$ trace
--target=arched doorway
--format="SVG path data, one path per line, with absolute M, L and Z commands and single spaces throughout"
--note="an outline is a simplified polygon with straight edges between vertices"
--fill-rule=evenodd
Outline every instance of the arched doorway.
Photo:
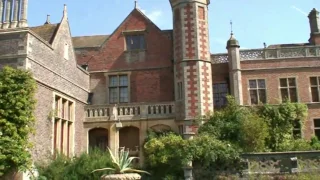
M 131 126 L 127 126 L 129 127 L 124 127 L 119 130 L 119 146 L 120 148 L 125 147 L 125 149 L 130 149 L 130 151 L 135 151 L 139 150 L 140 139 L 139 138 L 139 128 Z
M 106 151 L 108 146 L 108 130 L 104 128 L 94 128 L 89 131 L 89 150 L 92 149 L 97 148 L 103 151 Z

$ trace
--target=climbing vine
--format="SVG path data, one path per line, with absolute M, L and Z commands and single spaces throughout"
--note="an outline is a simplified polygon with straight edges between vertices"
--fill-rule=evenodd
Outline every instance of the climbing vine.
M 35 119 L 34 115 L 35 103 L 36 103 L 34 96 L 36 88 L 36 84 L 30 72 L 28 71 L 16 69 L 9 67 L 4 67 L 0 72 L 0 178 L 11 171 L 26 170 L 31 163 L 31 155 L 28 149 L 32 146 L 28 140 L 30 133 L 33 133 L 33 126 Z

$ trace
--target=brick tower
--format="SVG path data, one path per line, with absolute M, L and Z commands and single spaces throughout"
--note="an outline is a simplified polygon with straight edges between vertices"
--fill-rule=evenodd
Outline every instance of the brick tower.
M 174 43 L 175 89 L 177 109 L 177 120 L 184 120 L 184 133 L 186 138 L 195 133 L 195 131 L 191 123 L 195 119 L 200 116 L 204 115 L 208 112 L 213 111 L 212 77 L 211 69 L 208 26 L 208 6 L 210 2 L 209 0 L 170 0 L 173 14 L 173 31 Z

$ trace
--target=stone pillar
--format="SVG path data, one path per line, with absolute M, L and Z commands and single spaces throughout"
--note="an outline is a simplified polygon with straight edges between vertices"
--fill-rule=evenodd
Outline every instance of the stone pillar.
M 19 25 L 19 27 L 28 27 L 27 20 L 28 0 L 22 0 L 21 9 L 21 15 Z
M 0 0 L 0 29 L 2 29 L 3 20 L 4 8 L 4 1 L 6 0 Z
M 308 16 L 310 25 L 310 30 L 311 30 L 309 42 L 315 45 L 320 45 L 320 24 L 319 11 L 318 11 L 314 8 L 309 14 Z
M 238 42 L 234 37 L 232 32 L 231 35 L 231 36 L 227 44 L 228 55 L 229 67 L 230 85 L 231 95 L 233 95 L 236 101 L 239 105 L 243 105 L 242 83 L 242 79 L 240 63 L 240 53 L 239 49 L 240 47 Z
M 109 147 L 112 152 L 115 156 L 118 156 L 119 146 L 119 131 L 116 127 L 114 123 L 110 123 L 110 127 L 108 128 L 109 130 Z
M 14 5 L 13 9 L 14 7 L 13 14 L 13 18 L 10 25 L 10 28 L 16 28 L 18 23 L 19 9 L 20 4 L 19 6 L 19 4 L 20 0 L 14 0 Z
M 5 29 L 9 28 L 11 17 L 11 10 L 12 0 L 7 0 L 6 5 L 5 18 L 5 22 L 3 24 L 3 29 Z

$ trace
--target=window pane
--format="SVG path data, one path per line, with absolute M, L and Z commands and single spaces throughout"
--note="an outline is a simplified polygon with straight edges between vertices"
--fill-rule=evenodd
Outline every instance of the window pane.
M 109 86 L 118 86 L 118 80 L 117 76 L 109 76 Z
M 256 80 L 249 80 L 249 87 L 252 88 L 257 88 Z
M 317 85 L 317 77 L 310 77 L 310 84 L 313 85 Z
M 288 91 L 285 87 L 285 89 L 281 89 L 281 95 L 282 101 L 284 101 L 288 100 Z
M 140 35 L 140 49 L 145 49 L 145 45 L 144 36 L 142 35 Z
M 280 78 L 280 87 L 287 87 L 287 79 L 286 78 L 282 78 L 281 80 Z
M 296 86 L 295 78 L 290 78 L 288 79 L 289 83 L 289 86 Z
M 320 129 L 315 129 L 315 135 L 316 135 L 319 140 L 320 138 Z
M 266 90 L 264 89 L 260 89 L 259 92 L 259 102 L 264 103 L 266 103 Z
M 298 101 L 297 97 L 297 93 L 296 88 L 291 88 L 289 89 L 290 93 L 290 101 L 293 102 L 297 102 Z
M 123 76 L 119 76 L 119 85 L 122 86 L 128 86 L 128 79 L 126 75 L 121 75 Z
M 143 49 L 145 49 L 145 44 L 144 35 L 133 35 L 129 36 L 126 36 L 127 51 L 128 50 Z
M 261 88 L 265 88 L 265 81 L 266 80 L 260 79 L 258 81 L 258 87 Z
M 128 102 L 128 88 L 126 87 L 121 87 L 120 90 L 120 102 Z
M 320 119 L 314 119 L 314 127 L 316 128 L 320 128 Z
M 109 97 L 110 103 L 117 103 L 118 101 L 118 97 L 117 94 L 118 96 L 117 89 L 118 88 L 109 88 Z
M 251 104 L 258 104 L 257 90 L 250 90 L 250 92 Z
M 311 87 L 312 102 L 319 102 L 319 95 L 318 88 L 316 87 Z
M 302 137 L 301 134 L 301 130 L 299 129 L 294 129 L 293 131 L 293 135 L 294 139 L 298 139 Z

